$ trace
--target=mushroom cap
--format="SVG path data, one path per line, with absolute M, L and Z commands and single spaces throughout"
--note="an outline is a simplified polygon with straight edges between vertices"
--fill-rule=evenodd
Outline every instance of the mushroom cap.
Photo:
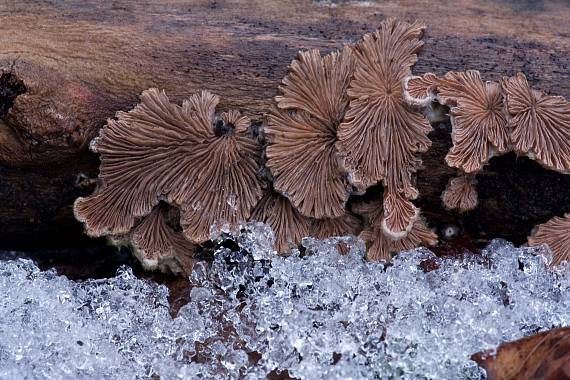
M 414 223 L 419 218 L 419 209 L 414 206 L 412 202 L 407 199 L 402 194 L 394 192 L 390 192 L 386 190 L 384 195 L 384 199 L 383 208 L 384 206 L 383 217 L 381 223 L 384 234 L 393 239 L 400 239 L 407 235 L 412 230 Z
M 366 243 L 367 249 L 366 257 L 370 260 L 374 261 L 378 261 L 382 260 L 387 262 L 391 260 L 391 254 L 415 248 L 421 245 L 430 246 L 435 245 L 438 240 L 437 235 L 428 228 L 424 220 L 419 214 L 419 209 L 410 230 L 405 236 L 399 238 L 395 238 L 386 233 L 383 224 L 384 218 L 383 202 L 379 200 L 375 200 L 371 202 L 355 204 L 352 209 L 355 212 L 365 217 L 368 222 L 368 226 L 360 233 L 359 237 Z
M 337 148 L 345 168 L 349 174 L 349 179 L 360 191 L 382 180 L 387 188 L 407 193 L 412 187 L 411 176 L 421 164 L 421 160 L 416 157 L 417 153 L 426 151 L 431 144 L 426 135 L 433 129 L 422 114 L 414 110 L 404 101 L 403 94 L 402 81 L 411 74 L 411 67 L 417 60 L 416 53 L 423 44 L 419 39 L 425 26 L 417 22 L 412 24 L 390 19 L 383 22 L 375 33 L 365 34 L 354 50 L 356 65 L 348 90 L 350 101 L 343 123 L 339 126 Z
M 519 154 L 526 155 L 540 163 L 544 167 L 565 174 L 570 174 L 570 103 L 564 97 L 547 95 L 543 92 L 531 89 L 524 74 L 520 73 L 513 77 L 504 77 L 501 83 L 504 93 L 506 108 L 509 115 L 508 126 L 510 130 L 510 137 L 514 150 Z
M 543 224 L 538 225 L 534 232 L 529 236 L 528 241 L 529 245 L 534 246 L 545 244 L 550 248 L 554 255 L 551 265 L 556 266 L 565 261 L 570 261 L 570 213 L 566 213 L 563 217 L 555 217 Z
M 468 174 L 481 170 L 491 157 L 507 152 L 509 148 L 509 141 L 506 117 L 503 106 L 501 86 L 494 82 L 483 82 L 478 71 L 471 70 L 464 72 L 450 72 L 440 79 L 437 85 L 437 98 L 440 103 L 450 107 L 452 128 L 452 138 L 453 146 L 445 158 L 449 166 L 459 168 Z
M 452 210 L 456 210 L 462 213 L 475 209 L 478 203 L 478 196 L 476 186 L 477 182 L 474 176 L 465 175 L 461 175 L 450 179 L 446 188 L 442 195 L 442 200 L 446 209 Z
M 140 260 L 145 269 L 155 269 L 168 270 L 174 273 L 186 274 L 190 274 L 195 262 L 193 256 L 195 249 L 195 245 L 186 240 L 181 232 L 177 232 L 174 228 L 170 226 L 167 222 L 171 217 L 168 206 L 159 203 L 151 212 L 148 216 L 144 217 L 140 223 L 134 227 L 130 235 L 131 241 L 135 256 Z
M 432 246 L 438 243 L 437 235 L 430 229 L 426 225 L 422 218 L 418 218 L 414 222 L 410 231 L 407 235 L 400 239 L 394 239 L 386 235 L 381 227 L 377 225 L 373 225 L 361 232 L 360 237 L 366 244 L 367 248 L 366 256 L 368 260 L 375 261 L 383 261 L 390 262 L 392 257 L 391 254 L 416 248 L 420 246 Z
M 401 236 L 409 232 L 416 216 L 416 210 L 407 199 L 414 199 L 418 193 L 412 183 L 412 175 L 421 165 L 421 160 L 417 157 L 418 153 L 426 151 L 432 143 L 426 136 L 432 129 L 426 118 L 405 102 L 403 92 L 403 80 L 411 74 L 411 67 L 417 60 L 416 52 L 424 44 L 419 39 L 425 26 L 417 22 L 412 24 L 390 19 L 383 22 L 376 32 L 366 34 L 354 49 L 356 65 L 348 90 L 350 101 L 343 123 L 339 126 L 337 148 L 345 169 L 349 174 L 349 180 L 360 191 L 382 180 L 386 191 L 384 196 L 392 195 L 385 202 L 385 207 L 390 211 L 386 213 L 385 230 L 394 236 Z
M 181 222 L 185 236 L 193 242 L 200 243 L 209 239 L 209 229 L 212 224 L 221 221 L 234 225 L 247 220 L 258 201 L 263 195 L 262 186 L 264 182 L 256 175 L 260 169 L 259 159 L 261 152 L 261 148 L 258 144 L 249 134 L 250 119 L 242 116 L 236 110 L 221 114 L 221 119 L 216 122 L 216 130 L 210 129 L 211 134 L 200 144 L 194 146 L 190 156 L 191 161 L 197 168 L 194 172 L 188 187 L 184 194 L 184 201 L 181 206 Z
M 288 197 L 293 204 L 303 215 L 316 218 L 335 217 L 343 215 L 350 188 L 339 165 L 335 147 L 337 128 L 343 117 L 348 104 L 348 98 L 346 91 L 354 67 L 351 47 L 345 47 L 341 52 L 334 52 L 322 57 L 318 50 L 301 51 L 292 63 L 280 89 L 282 95 L 276 97 L 277 109 L 269 115 L 268 124 L 265 129 L 269 142 L 266 152 L 267 160 L 266 164 L 273 174 L 275 189 Z
M 317 238 L 322 239 L 335 236 L 344 236 L 349 235 L 358 236 L 362 229 L 362 224 L 359 218 L 347 211 L 346 211 L 344 215 L 335 218 L 313 219 L 312 221 L 310 235 Z
M 404 98 L 409 104 L 424 107 L 430 104 L 435 98 L 435 92 L 439 79 L 434 73 L 426 73 L 424 75 L 418 76 L 411 75 L 406 77 L 403 82 L 404 92 Z
M 74 210 L 76 218 L 85 223 L 87 235 L 94 236 L 127 234 L 133 226 L 136 219 L 148 215 L 161 199 L 182 208 L 181 224 L 185 229 L 184 234 L 194 242 L 199 243 L 208 239 L 208 232 L 211 222 L 221 218 L 231 222 L 246 220 L 256 202 L 262 196 L 261 182 L 256 175 L 259 165 L 257 161 L 261 149 L 248 134 L 249 120 L 234 111 L 222 114 L 221 119 L 217 119 L 214 114 L 219 98 L 206 91 L 192 96 L 179 106 L 170 102 L 164 92 L 157 89 L 150 89 L 142 92 L 140 104 L 128 112 L 117 112 L 117 120 L 110 120 L 90 146 L 101 155 L 100 183 L 94 195 L 76 200 Z
M 275 248 L 280 253 L 287 253 L 292 249 L 297 248 L 303 238 L 309 235 L 311 226 L 311 218 L 305 217 L 296 210 L 288 199 L 274 191 L 267 191 L 254 209 L 250 218 L 251 221 L 255 221 L 262 222 L 270 226 L 275 235 Z

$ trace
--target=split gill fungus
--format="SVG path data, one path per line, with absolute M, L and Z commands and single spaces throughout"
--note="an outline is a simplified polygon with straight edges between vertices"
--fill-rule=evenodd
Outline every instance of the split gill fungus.
M 211 226 L 221 222 L 236 228 L 245 222 L 262 222 L 273 228 L 276 252 L 285 254 L 298 247 L 305 236 L 321 238 L 348 234 L 358 236 L 367 244 L 367 259 L 389 261 L 394 253 L 422 245 L 435 245 L 438 238 L 413 202 L 419 195 L 414 176 L 422 164 L 420 155 L 430 149 L 430 122 L 433 109 L 449 110 L 452 145 L 445 162 L 458 171 L 441 196 L 447 209 L 465 213 L 477 207 L 476 174 L 482 171 L 492 157 L 512 151 L 530 157 L 548 169 L 570 174 L 570 106 L 564 98 L 551 96 L 530 88 L 523 73 L 497 82 L 484 81 L 478 71 L 450 72 L 441 76 L 431 73 L 412 75 L 412 68 L 418 59 L 424 24 L 387 19 L 373 32 L 364 35 L 359 41 L 324 55 L 316 49 L 299 52 L 289 66 L 272 109 L 267 114 L 259 137 L 252 129 L 250 120 L 234 110 L 215 113 L 219 98 L 205 90 L 191 96 L 180 105 L 172 104 L 164 92 L 153 88 L 142 93 L 140 104 L 128 112 L 118 112 L 115 119 L 110 119 L 90 145 L 100 155 L 101 163 L 97 190 L 90 196 L 77 199 L 74 208 L 76 218 L 85 224 L 86 234 L 129 243 L 145 268 L 188 274 L 195 260 L 192 256 L 199 246 L 211 238 Z M 548 244 L 555 254 L 555 264 L 567 259 L 570 234 L 568 214 L 539 226 L 529 239 L 529 245 Z M 355 201 L 360 194 L 369 201 Z

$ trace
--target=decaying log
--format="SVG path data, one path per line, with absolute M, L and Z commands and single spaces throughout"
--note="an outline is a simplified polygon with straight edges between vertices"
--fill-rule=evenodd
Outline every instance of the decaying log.
M 362 34 L 373 30 L 385 16 L 423 20 L 428 26 L 415 73 L 479 70 L 486 81 L 523 71 L 533 87 L 570 98 L 570 5 L 564 0 L 550 2 L 461 0 L 450 7 L 442 2 L 418 3 L 414 1 L 378 2 L 238 1 L 188 1 L 166 0 L 146 3 L 121 0 L 111 2 L 87 1 L 4 1 L 0 5 L 0 169 L 0 248 L 66 247 L 87 245 L 81 225 L 74 221 L 71 205 L 77 196 L 89 194 L 94 188 L 88 179 L 97 177 L 98 158 L 87 151 L 88 142 L 117 110 L 130 110 L 143 90 L 153 86 L 164 89 L 176 103 L 202 88 L 222 96 L 221 110 L 238 109 L 261 125 L 291 60 L 299 49 L 318 48 L 325 53 L 357 40 Z M 526 158 L 517 158 L 512 154 L 492 159 L 491 165 L 478 175 L 479 206 L 476 210 L 462 215 L 444 210 L 440 196 L 455 170 L 444 165 L 444 158 L 451 144 L 449 124 L 440 123 L 430 135 L 434 146 L 423 156 L 424 169 L 418 173 L 417 183 L 421 196 L 417 204 L 434 227 L 441 231 L 453 225 L 478 242 L 499 236 L 519 243 L 524 242 L 533 225 L 570 210 L 570 177 L 547 171 Z

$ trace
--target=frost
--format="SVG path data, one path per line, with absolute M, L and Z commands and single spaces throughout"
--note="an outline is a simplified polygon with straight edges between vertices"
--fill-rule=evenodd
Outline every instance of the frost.
M 235 239 L 240 251 L 223 248 L 217 251 L 213 262 L 196 264 L 187 303 L 173 320 L 170 315 L 166 288 L 135 277 L 128 268 L 120 268 L 116 277 L 104 280 L 72 281 L 51 271 L 42 272 L 29 260 L 0 261 L 0 378 L 100 379 L 147 378 L 237 378 L 252 379 L 265 378 L 270 372 L 288 370 L 289 376 L 306 379 L 360 379 L 377 378 L 480 379 L 483 373 L 469 358 L 470 354 L 535 332 L 570 324 L 570 273 L 546 270 L 548 254 L 537 248 L 517 248 L 497 239 L 480 255 L 466 255 L 461 259 L 439 258 L 425 248 L 399 254 L 391 266 L 365 262 L 362 243 L 354 238 L 304 239 L 302 253 L 278 258 L 271 248 L 272 232 L 260 225 L 246 225 Z

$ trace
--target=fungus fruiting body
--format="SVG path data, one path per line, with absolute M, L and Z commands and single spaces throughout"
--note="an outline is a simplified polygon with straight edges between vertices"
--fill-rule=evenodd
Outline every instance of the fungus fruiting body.
M 449 113 L 452 129 L 451 137 L 453 145 L 446 156 L 446 161 L 449 166 L 457 168 L 464 174 L 450 180 L 448 185 L 442 196 L 443 201 L 446 208 L 466 212 L 476 207 L 477 201 L 474 174 L 482 170 L 492 157 L 506 153 L 510 150 L 509 131 L 507 127 L 507 117 L 504 110 L 502 90 L 499 83 L 483 81 L 478 71 L 470 70 L 463 72 L 449 72 L 440 78 L 431 73 L 406 78 L 404 89 L 406 100 L 411 104 L 426 106 L 433 100 L 451 108 Z
M 366 243 L 370 260 L 389 260 L 393 252 L 437 243 L 437 236 L 429 227 L 412 201 L 420 195 L 413 178 L 422 163 L 419 155 L 429 149 L 430 115 L 436 106 L 450 112 L 452 146 L 446 157 L 447 164 L 460 172 L 450 180 L 441 198 L 446 208 L 465 212 L 477 207 L 476 175 L 492 157 L 512 150 L 535 159 L 546 168 L 570 175 L 570 102 L 532 89 L 522 73 L 496 83 L 482 80 L 479 71 L 451 72 L 439 77 L 430 72 L 417 77 L 410 72 L 417 60 L 424 24 L 388 20 L 355 44 L 323 56 L 318 50 L 301 51 L 290 65 L 259 136 L 266 136 L 265 166 L 262 146 L 252 131 L 249 119 L 232 110 L 216 114 L 219 98 L 205 90 L 190 97 L 180 105 L 173 104 L 162 90 L 152 89 L 142 92 L 140 104 L 128 112 L 118 112 L 90 145 L 101 156 L 99 183 L 93 195 L 77 199 L 73 207 L 76 218 L 84 223 L 87 235 L 127 239 L 145 268 L 168 268 L 172 272 L 187 273 L 194 263 L 193 251 L 210 238 L 210 226 L 218 224 L 237 226 L 246 221 L 266 222 L 275 232 L 275 249 L 282 254 L 298 247 L 305 236 L 321 238 L 337 235 L 359 235 Z M 570 214 L 541 225 L 529 239 L 531 245 L 547 243 L 555 253 L 555 264 L 570 258 Z M 369 187 L 382 182 L 383 195 L 371 203 L 353 205 L 351 193 L 364 194 Z M 376 194 L 371 190 L 363 199 Z
M 442 195 L 442 200 L 445 207 L 451 210 L 457 210 L 462 213 L 475 209 L 478 202 L 478 196 L 476 188 L 476 184 L 477 182 L 473 175 L 461 175 L 450 179 L 446 188 Z
M 404 99 L 410 104 L 425 107 L 435 99 L 435 94 L 434 92 L 437 86 L 439 79 L 434 73 L 427 73 L 421 76 L 415 76 L 411 75 L 405 78 L 403 82 L 404 90 Z
M 273 191 L 268 191 L 261 200 L 253 211 L 250 220 L 262 222 L 270 226 L 275 235 L 275 247 L 277 251 L 281 253 L 289 251 L 292 248 L 296 248 L 303 237 L 308 236 L 310 228 L 310 218 L 304 216 L 296 210 L 287 198 Z
M 421 216 L 417 215 L 408 233 L 400 238 L 395 238 L 385 233 L 382 223 L 384 216 L 382 201 L 378 200 L 367 203 L 363 203 L 355 205 L 353 210 L 367 218 L 368 226 L 360 233 L 359 237 L 366 243 L 367 251 L 366 256 L 369 260 L 390 262 L 392 253 L 396 253 L 401 251 L 415 248 L 420 245 L 431 246 L 436 244 L 438 240 L 436 234 L 426 226 L 425 222 Z
M 491 157 L 509 151 L 507 124 L 503 109 L 501 89 L 498 83 L 482 80 L 478 71 L 467 71 L 465 72 L 449 72 L 437 83 L 437 98 L 439 102 L 450 107 L 452 128 L 452 139 L 453 145 L 445 159 L 449 166 L 458 168 L 467 173 L 472 173 L 481 170 Z
M 187 271 L 192 265 L 193 243 L 201 243 L 209 239 L 209 226 L 220 219 L 233 224 L 247 219 L 262 193 L 262 182 L 257 176 L 261 148 L 249 134 L 249 119 L 234 111 L 224 112 L 217 118 L 214 110 L 220 98 L 206 91 L 191 96 L 181 106 L 171 103 L 163 91 L 151 89 L 141 93 L 141 103 L 129 112 L 118 112 L 116 120 L 111 118 L 91 145 L 92 150 L 100 154 L 101 162 L 98 187 L 93 195 L 75 200 L 74 211 L 76 218 L 84 223 L 87 234 L 93 236 L 128 237 L 135 253 L 147 268 L 161 267 L 168 260 L 171 271 Z M 174 223 L 183 227 L 181 232 L 166 224 L 167 214 L 163 206 L 157 206 L 161 200 L 179 209 L 179 218 Z
M 510 137 L 514 150 L 519 154 L 528 156 L 547 168 L 565 174 L 570 174 L 570 103 L 564 97 L 547 95 L 530 87 L 524 74 L 519 73 L 513 77 L 504 77 L 502 81 L 506 106 L 509 116 L 508 126 L 510 130 Z
M 551 249 L 554 255 L 551 265 L 555 266 L 570 260 L 570 212 L 561 217 L 554 217 L 546 223 L 537 226 L 535 230 L 528 239 L 528 241 L 531 246 L 535 246 L 545 244 Z
M 130 234 L 130 242 L 135 255 L 146 269 L 166 268 L 173 273 L 180 273 L 189 274 L 193 266 L 195 261 L 192 257 L 196 247 L 185 238 L 181 232 L 175 230 L 172 226 L 168 225 L 169 213 L 171 209 L 164 205 L 158 204 L 139 224 L 135 226 Z
M 412 108 L 403 100 L 402 82 L 411 72 L 411 68 L 417 59 L 416 53 L 423 44 L 419 39 L 425 26 L 419 23 L 410 24 L 391 19 L 383 22 L 376 32 L 365 35 L 354 49 L 356 64 L 353 76 L 348 89 L 350 103 L 343 122 L 339 127 L 337 147 L 352 184 L 361 191 L 379 181 L 383 181 L 389 202 L 386 212 L 384 226 L 386 233 L 397 237 L 408 232 L 414 222 L 415 210 L 409 199 L 417 198 L 418 193 L 412 183 L 412 174 L 421 166 L 421 160 L 417 157 L 418 153 L 426 151 L 432 142 L 426 136 L 431 130 L 431 126 L 423 115 Z M 403 209 L 405 214 L 393 215 Z
M 222 114 L 220 119 L 216 118 L 214 112 L 220 98 L 206 91 L 192 96 L 180 106 L 171 103 L 164 92 L 151 88 L 141 94 L 141 103 L 129 112 L 118 112 L 116 121 L 111 119 L 91 146 L 101 156 L 100 185 L 94 195 L 76 200 L 74 207 L 76 218 L 85 223 L 86 231 L 91 236 L 115 235 L 128 233 L 138 218 L 148 215 L 161 199 L 181 208 L 181 224 L 184 228 L 184 235 L 193 242 L 200 243 L 207 240 L 210 224 L 219 218 L 231 223 L 247 219 L 252 209 L 262 194 L 260 181 L 257 177 L 258 165 L 256 160 L 260 152 L 260 148 L 247 132 L 249 120 L 234 111 Z
M 292 63 L 280 89 L 282 94 L 276 97 L 277 110 L 270 114 L 265 132 L 270 142 L 266 150 L 267 160 L 266 164 L 273 174 L 275 189 L 287 196 L 300 213 L 306 216 L 318 218 L 340 217 L 344 212 L 344 207 L 349 195 L 350 188 L 338 163 L 335 146 L 337 129 L 344 116 L 348 103 L 346 91 L 353 69 L 354 63 L 351 47 L 346 47 L 339 52 L 334 52 L 322 57 L 318 50 L 300 52 Z

